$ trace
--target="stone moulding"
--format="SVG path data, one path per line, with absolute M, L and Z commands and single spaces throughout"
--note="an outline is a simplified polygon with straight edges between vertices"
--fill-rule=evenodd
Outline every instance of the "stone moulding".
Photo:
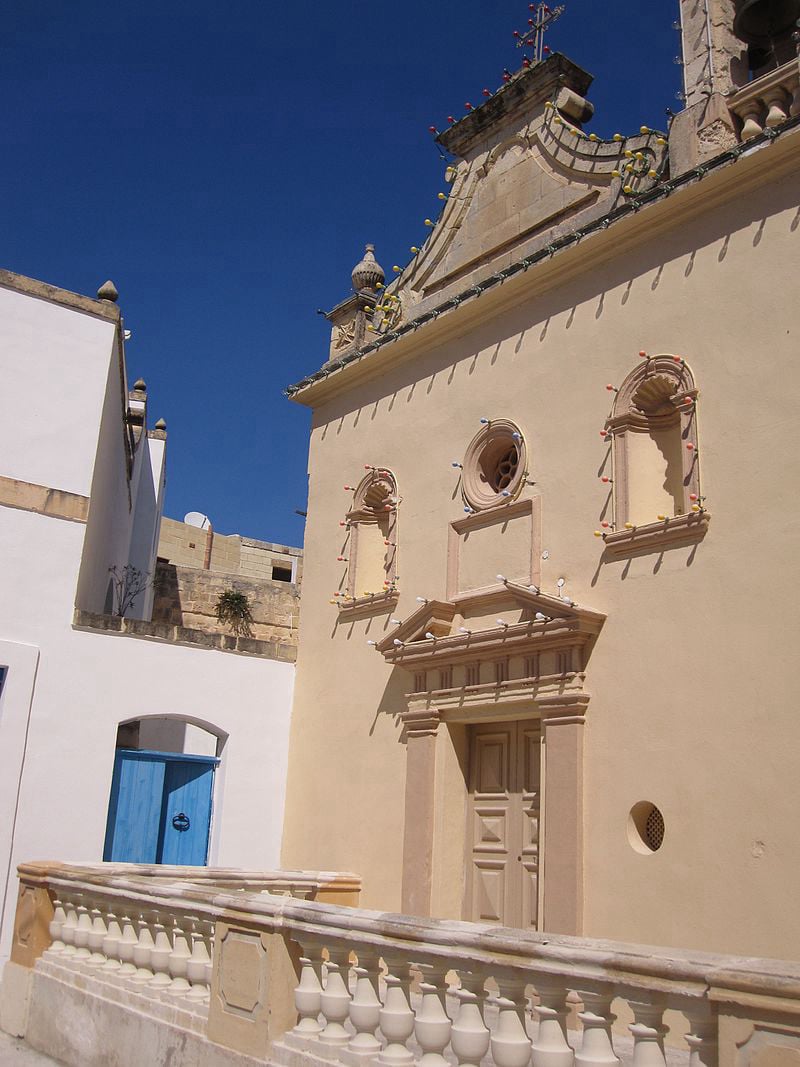
M 407 709 L 400 714 L 412 729 L 417 716 L 434 714 L 453 721 L 464 721 L 496 709 L 505 716 L 525 713 L 533 716 L 564 715 L 584 716 L 589 697 L 583 688 L 585 664 L 605 620 L 605 615 L 507 581 L 500 587 L 444 601 L 428 601 L 376 646 L 388 664 L 406 670 L 414 681 L 423 672 L 436 672 L 435 678 L 447 677 L 452 668 L 476 664 L 493 666 L 512 657 L 528 664 L 543 652 L 563 655 L 564 670 L 552 675 L 517 677 L 455 686 L 407 693 Z M 523 620 L 465 633 L 453 623 L 500 610 L 508 611 L 510 606 L 523 614 Z M 536 612 L 546 617 L 537 621 Z
M 538 586 L 541 575 L 541 564 L 539 551 L 542 502 L 540 497 L 536 496 L 509 502 L 504 502 L 451 523 L 448 532 L 447 578 L 447 598 L 453 600 L 469 593 L 460 591 L 461 553 L 465 536 L 474 531 L 505 523 L 511 520 L 528 518 L 530 525 L 530 556 L 527 560 L 527 574 L 516 577 Z M 488 586 L 476 592 L 483 592 L 500 587 Z
M 621 558 L 632 555 L 648 553 L 682 545 L 699 543 L 705 536 L 710 522 L 710 512 L 704 512 L 672 517 L 662 521 L 621 530 L 606 534 L 604 538 L 604 556 L 611 558 Z
M 135 637 L 191 647 L 250 655 L 266 659 L 294 663 L 298 654 L 295 646 L 282 642 L 262 640 L 229 634 L 216 634 L 167 623 L 154 622 L 101 614 L 75 609 L 73 620 L 73 628 L 84 632 L 112 634 L 127 637 Z

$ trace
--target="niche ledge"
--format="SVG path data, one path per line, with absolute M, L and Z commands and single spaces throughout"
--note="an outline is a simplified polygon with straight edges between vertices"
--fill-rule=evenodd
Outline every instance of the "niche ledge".
M 700 542 L 705 536 L 710 520 L 710 513 L 706 511 L 669 518 L 665 520 L 604 534 L 604 556 L 608 558 L 620 558 L 657 551 L 670 547 Z
M 366 615 L 377 614 L 395 607 L 399 598 L 399 590 L 392 590 L 371 595 L 363 596 L 344 602 L 338 602 L 338 615 L 339 619 L 352 618 Z

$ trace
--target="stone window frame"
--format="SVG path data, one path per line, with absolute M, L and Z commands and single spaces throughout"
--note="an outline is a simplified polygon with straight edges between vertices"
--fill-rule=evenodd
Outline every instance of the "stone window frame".
M 376 611 L 393 607 L 398 600 L 397 579 L 398 529 L 397 512 L 399 500 L 396 475 L 386 467 L 370 467 L 356 488 L 352 505 L 344 517 L 348 526 L 347 557 L 348 563 L 346 583 L 347 600 L 339 599 L 339 612 L 352 613 L 363 613 L 372 609 Z M 386 503 L 380 504 L 375 501 L 376 489 L 382 482 L 385 486 L 381 499 L 389 504 L 392 509 L 388 512 L 387 539 L 392 542 L 385 553 L 383 588 L 368 594 L 356 589 L 357 565 L 360 529 L 364 526 L 377 524 L 381 508 L 387 508 Z
M 698 391 L 692 370 L 683 357 L 668 352 L 644 358 L 627 376 L 618 390 L 605 429 L 611 437 L 611 465 L 612 531 L 602 534 L 607 555 L 624 556 L 633 551 L 660 551 L 666 544 L 693 542 L 704 537 L 710 517 L 701 494 L 700 451 L 698 444 Z M 629 469 L 628 443 L 630 434 L 675 425 L 676 418 L 681 442 L 683 501 L 683 514 L 634 526 L 630 520 Z M 673 410 L 649 415 L 636 406 L 636 398 L 646 381 L 664 377 L 674 379 L 677 388 L 665 401 Z M 687 444 L 695 445 L 690 451 Z
M 464 504 L 474 512 L 481 512 L 513 503 L 519 496 L 528 479 L 528 451 L 524 435 L 514 422 L 505 418 L 487 420 L 469 444 L 463 458 L 461 487 Z M 509 449 L 515 446 L 518 456 L 516 468 L 507 486 L 501 491 L 494 490 L 487 483 L 485 468 L 488 456 L 490 462 L 497 462 L 496 453 L 502 452 L 504 446 Z

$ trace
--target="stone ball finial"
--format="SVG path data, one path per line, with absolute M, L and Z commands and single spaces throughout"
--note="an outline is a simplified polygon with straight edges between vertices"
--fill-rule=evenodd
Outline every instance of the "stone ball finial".
M 147 388 L 146 384 L 143 378 L 139 378 L 134 382 L 133 389 L 141 392 L 146 392 Z
M 161 417 L 155 424 L 154 428 L 159 431 L 166 431 L 167 427 L 166 421 Z
M 351 275 L 353 288 L 357 292 L 364 289 L 375 290 L 378 284 L 382 283 L 385 278 L 384 270 L 377 262 L 374 255 L 374 245 L 367 243 L 363 259 L 354 267 Z
M 107 280 L 97 291 L 97 295 L 98 299 L 114 303 L 116 303 L 119 297 L 119 293 L 115 285 L 111 280 Z

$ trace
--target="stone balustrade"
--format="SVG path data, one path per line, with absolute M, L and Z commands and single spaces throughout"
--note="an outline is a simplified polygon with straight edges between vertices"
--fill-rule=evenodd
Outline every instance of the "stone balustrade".
M 354 876 L 275 874 L 276 895 L 265 876 L 212 872 L 195 881 L 150 869 L 32 864 L 20 868 L 22 885 L 11 977 L 5 972 L 0 1008 L 4 1011 L 28 956 L 30 1002 L 24 1032 L 34 1046 L 69 1063 L 89 1067 L 112 1061 L 124 1067 L 145 1062 L 183 1064 L 273 1063 L 285 1067 L 367 1067 L 480 1067 L 613 1067 L 621 1061 L 639 1067 L 790 1067 L 800 1060 L 800 964 L 717 955 L 507 929 L 465 922 L 415 918 L 320 902 L 325 892 L 354 893 Z M 91 1021 L 95 1058 L 59 1025 L 59 1005 L 67 1002 L 71 1033 L 80 1033 L 80 1019 Z M 136 1042 L 129 1054 L 120 1036 L 128 1014 L 136 1012 Z M 297 885 L 305 900 L 287 894 L 286 885 Z
M 773 70 L 738 90 L 728 100 L 728 108 L 741 122 L 740 140 L 744 142 L 762 133 L 764 129 L 779 126 L 789 118 L 800 114 L 800 61 L 795 59 Z

